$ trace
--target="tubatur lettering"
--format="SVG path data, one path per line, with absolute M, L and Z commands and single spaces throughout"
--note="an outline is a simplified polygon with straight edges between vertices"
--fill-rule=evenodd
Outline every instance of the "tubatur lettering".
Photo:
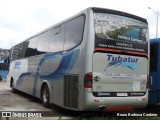
M 129 57 L 120 57 L 122 56 L 115 57 L 112 55 L 107 55 L 108 59 L 108 61 L 115 61 L 124 62 L 137 63 L 138 59 Z

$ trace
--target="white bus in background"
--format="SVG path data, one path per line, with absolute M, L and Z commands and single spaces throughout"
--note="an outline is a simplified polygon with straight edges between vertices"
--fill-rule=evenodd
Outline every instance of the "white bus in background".
M 147 104 L 148 101 L 147 80 L 149 74 L 148 59 L 148 25 L 146 19 L 123 12 L 100 8 L 89 8 L 84 10 L 76 15 L 53 26 L 27 39 L 23 42 L 11 48 L 11 61 L 8 76 L 7 78 L 8 84 L 14 92 L 18 90 L 36 97 L 42 100 L 42 104 L 46 107 L 49 107 L 51 103 L 67 109 L 85 111 L 95 111 L 99 110 L 106 111 L 111 111 L 130 110 L 136 108 L 144 108 Z

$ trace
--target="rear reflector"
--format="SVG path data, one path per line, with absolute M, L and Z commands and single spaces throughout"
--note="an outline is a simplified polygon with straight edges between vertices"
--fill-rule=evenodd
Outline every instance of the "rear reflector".
M 125 111 L 130 111 L 134 109 L 132 106 L 113 106 L 108 108 L 107 107 L 104 111 L 108 112 L 112 112 Z
M 145 101 L 145 98 L 141 98 L 137 100 L 144 101 Z
M 85 73 L 84 80 L 84 87 L 85 91 L 92 91 L 92 73 L 91 72 L 86 74 Z

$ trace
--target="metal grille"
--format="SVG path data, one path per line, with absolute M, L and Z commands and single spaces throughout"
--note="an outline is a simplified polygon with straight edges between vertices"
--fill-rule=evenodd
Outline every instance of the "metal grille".
M 64 106 L 74 108 L 78 108 L 78 76 L 72 75 L 65 75 L 64 78 Z

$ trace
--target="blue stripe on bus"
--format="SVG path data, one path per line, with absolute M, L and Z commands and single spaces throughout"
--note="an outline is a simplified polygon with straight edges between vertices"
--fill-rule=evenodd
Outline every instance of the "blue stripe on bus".
M 16 88 L 18 88 L 21 84 L 23 81 L 24 78 L 25 80 L 25 77 L 29 77 L 27 78 L 31 77 L 35 77 L 35 75 L 31 73 L 22 73 L 16 83 Z
M 19 88 L 21 84 L 25 78 L 25 77 L 32 78 L 30 77 L 34 78 L 33 92 L 32 93 L 35 97 L 36 95 L 36 87 L 38 78 L 45 80 L 58 80 L 62 79 L 64 74 L 67 73 L 69 73 L 71 71 L 77 60 L 79 52 L 79 49 L 75 49 L 73 50 L 65 53 L 59 52 L 51 54 L 47 54 L 43 57 L 39 63 L 37 68 L 37 72 L 35 74 L 29 73 L 25 73 L 21 74 L 19 78 L 16 83 L 16 88 Z M 60 57 L 62 56 L 62 59 L 57 69 L 53 72 L 47 75 L 40 75 L 39 72 L 42 65 L 46 60 Z M 63 53 L 63 57 L 62 55 Z
M 61 79 L 63 77 L 63 73 L 68 73 L 73 67 L 75 63 L 78 56 L 79 51 L 78 50 L 73 52 L 65 54 L 64 54 L 62 59 L 57 69 L 53 72 L 47 75 L 40 75 L 38 76 L 42 79 L 49 80 Z M 40 67 L 42 64 L 41 62 Z
M 34 82 L 33 91 L 32 93 L 35 97 L 36 95 L 36 88 L 38 77 L 43 80 L 58 80 L 62 79 L 64 74 L 70 72 L 73 67 L 75 64 L 78 57 L 79 51 L 79 49 L 75 49 L 75 50 L 70 51 L 66 53 L 63 53 L 63 54 L 62 60 L 61 61 L 57 69 L 53 72 L 47 75 L 40 75 L 38 74 L 41 66 L 42 66 L 43 62 L 49 59 L 56 58 L 61 54 L 62 54 L 62 53 L 60 53 L 45 55 L 40 62 L 37 69 L 37 74 Z

